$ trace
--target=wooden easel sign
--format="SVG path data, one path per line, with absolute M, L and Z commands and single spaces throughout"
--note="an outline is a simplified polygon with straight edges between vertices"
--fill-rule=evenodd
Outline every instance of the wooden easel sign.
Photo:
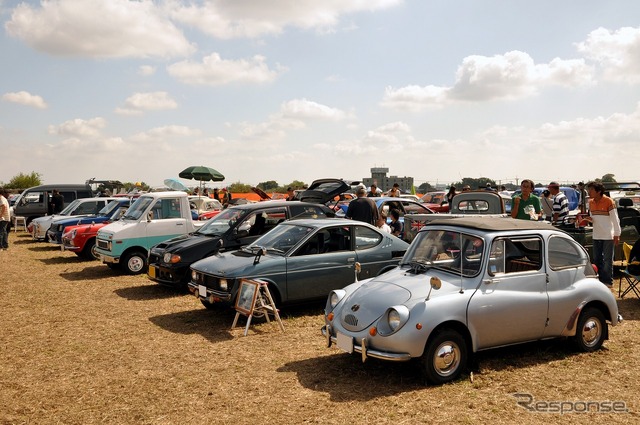
M 267 283 L 261 281 L 244 279 L 240 282 L 235 305 L 236 313 L 231 329 L 235 328 L 240 314 L 244 315 L 248 317 L 244 332 L 244 336 L 246 336 L 253 316 L 260 317 L 264 315 L 267 321 L 270 322 L 269 315 L 272 314 L 279 324 L 284 333 L 284 327 L 281 320 L 272 297 L 268 289 Z

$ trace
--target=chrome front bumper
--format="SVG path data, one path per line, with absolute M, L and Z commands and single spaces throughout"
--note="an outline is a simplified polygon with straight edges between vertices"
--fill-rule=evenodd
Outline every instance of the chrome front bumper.
M 400 362 L 409 361 L 411 358 L 410 354 L 406 353 L 393 353 L 370 349 L 366 346 L 366 339 L 362 338 L 357 345 L 354 340 L 353 351 L 361 354 L 363 364 L 369 357 L 382 360 Z M 321 328 L 321 331 L 327 342 L 327 347 L 331 347 L 332 343 L 337 345 L 337 337 L 333 336 L 332 334 L 330 325 L 326 325 Z

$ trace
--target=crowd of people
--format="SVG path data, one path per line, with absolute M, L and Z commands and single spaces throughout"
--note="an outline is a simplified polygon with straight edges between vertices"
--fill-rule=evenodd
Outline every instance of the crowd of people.
M 597 268 L 600 281 L 609 287 L 613 285 L 613 270 L 614 246 L 618 244 L 621 233 L 621 228 L 615 202 L 605 194 L 605 186 L 599 182 L 589 182 L 586 186 L 581 181 L 577 186 L 579 197 L 579 205 L 580 213 L 577 218 L 580 224 L 591 224 L 593 228 L 593 261 Z M 528 179 L 521 181 L 521 193 L 513 198 L 511 216 L 516 219 L 536 220 L 551 216 L 551 222 L 558 222 L 569 214 L 568 200 L 560 190 L 558 182 L 551 182 L 543 193 L 542 199 L 533 193 L 534 183 Z

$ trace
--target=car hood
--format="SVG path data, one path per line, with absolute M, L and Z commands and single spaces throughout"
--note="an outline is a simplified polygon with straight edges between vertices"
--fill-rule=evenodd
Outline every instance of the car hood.
M 255 255 L 245 251 L 233 251 L 205 258 L 196 262 L 191 265 L 191 269 L 207 274 L 222 277 L 232 278 L 241 277 L 249 277 L 266 269 L 270 271 L 275 271 L 274 266 L 281 261 L 283 268 L 285 263 L 285 258 L 281 256 L 265 255 L 261 256 L 258 262 L 254 265 Z
M 160 243 L 156 245 L 153 249 L 163 249 L 168 252 L 175 253 L 180 253 L 195 250 L 200 250 L 208 252 L 217 244 L 220 239 L 220 236 L 205 236 L 197 234 L 192 234 L 190 235 L 182 235 Z
M 416 302 L 425 300 L 429 296 L 433 298 L 453 293 L 459 292 L 460 286 L 443 281 L 440 290 L 433 290 L 429 295 L 431 273 L 413 274 L 401 269 L 396 269 L 379 277 L 364 283 L 342 301 L 343 307 L 340 312 L 340 322 L 346 330 L 357 332 L 364 330 L 381 317 L 389 307 L 396 305 L 405 305 L 410 308 Z
M 251 187 L 251 190 L 259 196 L 260 196 L 261 200 L 271 200 L 271 197 L 265 192 L 261 189 L 257 187 Z
M 315 180 L 308 188 L 297 195 L 297 199 L 301 201 L 322 204 L 324 204 L 330 201 L 336 196 L 349 190 L 352 187 L 347 182 L 341 179 L 323 179 Z

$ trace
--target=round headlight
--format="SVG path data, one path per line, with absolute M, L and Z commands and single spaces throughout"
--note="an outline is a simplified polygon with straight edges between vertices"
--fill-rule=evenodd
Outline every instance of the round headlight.
M 165 263 L 169 263 L 171 260 L 171 254 L 169 253 L 165 253 L 163 257 L 163 260 Z
M 228 289 L 228 281 L 225 279 L 220 279 L 219 282 L 219 286 L 220 290 L 225 291 L 229 290 Z
M 397 310 L 393 309 L 391 309 L 388 313 L 387 318 L 388 324 L 391 330 L 394 331 L 399 327 L 401 320 L 400 315 Z
M 334 308 L 340 300 L 340 299 L 336 293 L 334 292 L 333 291 L 330 295 L 330 304 L 331 308 Z
M 73 239 L 76 237 L 77 231 L 75 228 L 74 230 L 72 230 L 70 234 L 70 238 Z

